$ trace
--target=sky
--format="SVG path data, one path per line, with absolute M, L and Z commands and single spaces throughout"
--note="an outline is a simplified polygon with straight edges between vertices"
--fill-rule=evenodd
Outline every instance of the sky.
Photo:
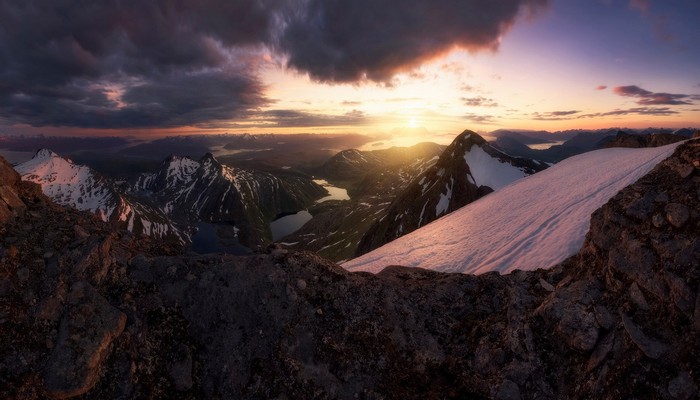
M 400 136 L 455 135 L 465 129 L 486 132 L 497 129 L 565 130 L 616 127 L 700 127 L 700 25 L 700 2 L 696 0 L 153 0 L 105 0 L 100 2 L 77 0 L 0 1 L 0 134 L 15 134 L 152 136 L 205 133 L 289 133 L 302 132 L 391 134 Z

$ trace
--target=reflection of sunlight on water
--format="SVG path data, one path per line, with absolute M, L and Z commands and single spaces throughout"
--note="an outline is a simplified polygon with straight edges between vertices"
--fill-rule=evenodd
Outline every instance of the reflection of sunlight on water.
M 220 145 L 216 146 L 212 146 L 208 149 L 215 157 L 219 157 L 223 156 L 249 152 L 263 152 L 273 150 L 273 148 L 253 148 L 231 149 L 226 149 L 224 145 Z
M 559 145 L 563 144 L 566 141 L 558 141 L 554 142 L 537 144 L 531 144 L 527 145 L 530 149 L 537 150 L 545 150 L 551 148 L 552 146 Z
M 333 186 L 325 180 L 321 179 L 314 179 L 313 181 L 317 184 L 325 188 L 329 193 L 329 195 L 320 199 L 315 202 L 318 203 L 322 203 L 326 201 L 333 200 L 349 200 L 350 198 L 347 192 L 347 190 L 342 188 Z

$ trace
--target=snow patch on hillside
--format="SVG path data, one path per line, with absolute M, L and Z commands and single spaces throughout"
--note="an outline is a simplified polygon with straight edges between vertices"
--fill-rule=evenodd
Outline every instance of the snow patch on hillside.
M 454 184 L 454 180 L 455 179 L 451 178 L 451 184 L 446 186 L 447 194 L 440 194 L 440 198 L 436 206 L 436 217 L 446 212 L 449 206 L 450 201 L 452 197 L 452 192 Z M 421 213 L 420 221 L 419 222 L 419 226 L 422 221 L 423 213 Z
M 527 173 L 509 163 L 504 163 L 485 152 L 480 146 L 472 146 L 469 150 L 465 152 L 464 159 L 469 167 L 471 174 L 477 186 L 487 186 L 491 188 L 495 191 L 511 183 L 528 175 Z
M 371 252 L 342 264 L 347 270 L 377 272 L 390 265 L 417 267 L 446 272 L 479 273 L 494 271 L 505 273 L 516 269 L 527 270 L 551 267 L 577 252 L 582 244 L 589 227 L 591 214 L 622 189 L 638 180 L 660 162 L 671 155 L 679 143 L 666 146 L 641 149 L 613 148 L 590 152 L 567 159 L 541 172 L 521 179 L 415 231 Z

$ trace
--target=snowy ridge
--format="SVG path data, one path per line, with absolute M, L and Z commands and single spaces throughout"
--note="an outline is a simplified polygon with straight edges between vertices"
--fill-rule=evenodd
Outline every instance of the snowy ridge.
M 515 182 L 417 230 L 364 255 L 342 264 L 347 270 L 377 272 L 390 265 L 401 265 L 447 272 L 478 273 L 493 271 L 504 273 L 517 269 L 528 270 L 550 267 L 578 251 L 589 228 L 590 215 L 618 192 L 647 173 L 661 161 L 671 155 L 679 143 L 661 147 L 638 149 L 614 148 L 596 151 L 569 158 L 543 171 Z
M 455 138 L 452 142 L 433 163 L 410 181 L 402 192 L 397 195 L 387 211 L 388 218 L 374 223 L 363 237 L 358 247 L 357 255 L 364 254 L 423 226 L 519 179 L 545 169 L 547 165 L 537 161 L 512 157 L 492 147 L 477 133 L 466 130 Z
M 464 159 L 470 170 L 469 174 L 472 182 L 477 186 L 487 186 L 491 188 L 495 191 L 517 180 L 529 175 L 524 169 L 498 159 L 485 152 L 481 146 L 473 146 L 464 153 Z
M 43 193 L 59 204 L 94 213 L 106 222 L 123 223 L 129 231 L 157 237 L 173 236 L 183 240 L 183 235 L 160 211 L 127 198 L 115 188 L 111 181 L 94 173 L 89 167 L 75 164 L 70 160 L 60 156 L 48 149 L 43 149 L 38 151 L 32 159 L 14 167 L 24 180 L 34 182 L 40 185 Z
M 118 196 L 109 188 L 104 180 L 96 176 L 88 167 L 74 164 L 71 160 L 63 158 L 50 150 L 44 149 L 38 151 L 32 159 L 14 167 L 24 180 L 35 182 L 41 185 L 43 193 L 60 204 L 81 210 L 96 213 L 106 222 L 113 213 L 119 202 Z

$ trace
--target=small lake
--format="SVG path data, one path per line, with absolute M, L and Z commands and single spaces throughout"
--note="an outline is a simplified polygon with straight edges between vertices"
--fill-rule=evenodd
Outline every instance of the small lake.
M 281 217 L 270 223 L 270 227 L 272 234 L 273 242 L 296 231 L 301 228 L 304 224 L 312 219 L 312 215 L 305 209 L 294 214 L 291 214 Z
M 552 146 L 559 145 L 563 144 L 566 141 L 556 141 L 554 142 L 543 143 L 535 144 L 530 144 L 526 146 L 530 148 L 530 149 L 537 150 L 546 150 L 552 147 Z
M 322 203 L 326 201 L 333 200 L 350 200 L 349 196 L 346 189 L 335 187 L 325 180 L 321 179 L 314 179 L 313 182 L 325 188 L 329 193 L 329 195 L 320 199 L 315 202 L 318 203 Z
M 250 253 L 250 249 L 240 244 L 236 235 L 237 230 L 234 225 L 226 223 L 214 223 L 200 222 L 195 225 L 198 230 L 191 238 L 192 242 L 192 250 L 197 253 L 201 254 L 214 253 L 226 253 L 236 255 L 242 255 Z
M 306 209 L 293 214 L 284 215 L 271 222 L 270 227 L 272 235 L 273 241 L 276 241 L 299 230 L 302 226 L 312 219 L 313 217 Z M 349 200 L 350 198 L 346 189 L 335 187 L 325 180 L 321 179 L 313 179 L 315 183 L 325 188 L 330 194 L 316 201 L 316 203 L 321 203 L 332 200 Z

